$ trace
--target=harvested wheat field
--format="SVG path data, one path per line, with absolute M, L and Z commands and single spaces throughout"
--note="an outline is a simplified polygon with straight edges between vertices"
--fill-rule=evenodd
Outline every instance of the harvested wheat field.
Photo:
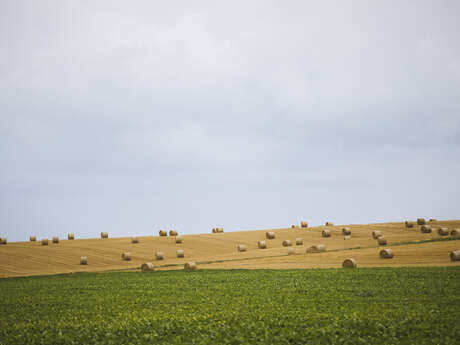
M 76 272 L 88 272 L 118 270 L 139 270 L 143 263 L 155 261 L 155 252 L 162 252 L 165 258 L 154 269 L 159 270 L 183 269 L 185 262 L 193 261 L 201 268 L 225 269 L 238 268 L 252 269 L 263 268 L 289 269 L 294 268 L 329 268 L 340 267 L 346 258 L 353 257 L 359 267 L 404 266 L 460 266 L 460 261 L 451 261 L 450 252 L 460 249 L 460 238 L 455 236 L 440 236 L 438 232 L 422 233 L 419 225 L 407 229 L 404 222 L 361 225 L 346 225 L 352 232 L 353 236 L 347 241 L 343 240 L 342 225 L 328 226 L 331 237 L 321 237 L 324 226 L 303 228 L 289 228 L 190 235 L 181 235 L 183 243 L 177 244 L 174 237 L 164 236 L 138 237 L 139 243 L 133 244 L 130 237 L 123 238 L 60 240 L 57 244 L 42 246 L 40 242 L 18 242 L 0 246 L 0 277 L 41 275 Z M 288 255 L 282 243 L 287 240 L 295 243 L 297 238 L 303 238 L 303 244 L 296 246 L 296 254 Z M 460 221 L 437 221 L 435 226 L 451 229 L 460 228 Z M 275 239 L 267 240 L 267 249 L 262 250 L 258 249 L 258 240 L 266 240 L 266 231 L 273 231 L 276 235 Z M 382 260 L 379 256 L 379 250 L 390 246 L 395 256 L 390 260 Z M 372 236 L 372 230 L 379 230 L 387 241 L 387 246 L 380 246 Z M 327 251 L 320 253 L 306 253 L 306 249 L 316 244 L 324 244 Z M 131 261 L 123 261 L 119 254 L 124 252 L 131 252 Z M 186 258 L 177 258 L 177 249 L 187 252 Z M 80 257 L 87 257 L 88 265 L 80 265 Z M 237 251 L 238 245 L 244 245 L 247 251 Z

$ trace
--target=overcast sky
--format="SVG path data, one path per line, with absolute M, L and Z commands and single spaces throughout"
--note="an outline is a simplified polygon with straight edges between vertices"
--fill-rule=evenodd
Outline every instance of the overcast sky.
M 0 2 L 0 234 L 10 241 L 27 240 L 30 233 L 42 238 L 74 232 L 77 237 L 97 237 L 102 230 L 113 236 L 150 235 L 161 229 L 175 228 L 181 233 L 208 233 L 214 226 L 224 227 L 226 231 L 283 227 L 306 220 L 313 226 L 329 221 L 339 224 L 397 221 L 418 218 L 460 219 L 460 19 L 460 1 L 111 1 L 34 1 L 4 0 Z

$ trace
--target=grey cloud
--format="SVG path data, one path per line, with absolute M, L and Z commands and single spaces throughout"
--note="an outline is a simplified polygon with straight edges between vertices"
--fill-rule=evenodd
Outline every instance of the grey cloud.
M 12 240 L 24 239 L 32 231 L 49 236 L 70 231 L 90 237 L 106 228 L 116 235 L 146 234 L 161 227 L 176 227 L 186 232 L 205 232 L 217 224 L 233 229 L 285 226 L 304 218 L 316 225 L 329 219 L 344 223 L 394 220 L 421 215 L 456 218 L 454 196 L 460 191 L 454 172 L 459 170 L 460 136 L 460 49 L 457 42 L 459 6 L 456 1 L 354 1 L 350 2 L 266 1 L 224 3 L 174 1 L 162 6 L 145 0 L 128 5 L 122 2 L 3 1 L 0 10 L 0 230 Z

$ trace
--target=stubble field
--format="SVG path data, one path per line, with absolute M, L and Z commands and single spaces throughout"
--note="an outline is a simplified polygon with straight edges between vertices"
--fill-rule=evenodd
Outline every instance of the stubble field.
M 184 262 L 193 261 L 198 263 L 199 268 L 218 269 L 248 268 L 279 269 L 302 268 L 340 268 L 344 259 L 351 257 L 357 261 L 358 267 L 441 266 L 459 266 L 460 262 L 451 262 L 449 256 L 451 251 L 460 249 L 460 237 L 440 236 L 436 231 L 439 227 L 460 228 L 460 221 L 439 221 L 430 223 L 434 232 L 426 234 L 420 232 L 420 226 L 406 229 L 403 222 L 393 223 L 354 225 L 346 225 L 352 230 L 351 239 L 345 241 L 342 232 L 343 226 L 275 229 L 267 230 L 230 232 L 213 234 L 184 235 L 182 244 L 175 244 L 175 237 L 165 237 L 153 236 L 139 237 L 139 243 L 132 245 L 130 238 L 86 239 L 79 239 L 77 233 L 75 240 L 61 240 L 57 245 L 50 242 L 48 246 L 42 246 L 39 241 L 10 243 L 0 246 L 0 277 L 7 277 L 80 272 L 88 272 L 118 270 L 138 270 L 143 262 L 153 262 L 158 270 L 183 269 Z M 387 260 L 379 258 L 379 252 L 382 248 L 371 235 L 373 230 L 380 230 L 387 241 L 387 246 L 393 250 L 395 258 Z M 324 244 L 327 251 L 322 253 L 307 254 L 305 249 L 316 244 Z M 292 240 L 295 255 L 287 255 L 287 248 L 282 246 L 282 240 Z M 267 249 L 258 249 L 256 244 L 259 240 L 267 240 Z M 266 231 L 274 231 L 277 237 L 271 241 L 265 238 Z M 131 261 L 123 261 L 120 255 L 124 252 L 130 252 L 132 257 Z M 326 238 L 322 237 L 322 230 L 326 228 L 331 230 L 331 237 Z M 164 260 L 155 260 L 155 251 L 164 252 Z M 237 244 L 246 244 L 247 252 L 237 252 Z M 184 250 L 185 258 L 176 258 L 176 249 Z M 80 265 L 80 256 L 87 256 L 88 266 Z M 298 246 L 294 245 L 296 238 L 303 238 L 303 244 Z

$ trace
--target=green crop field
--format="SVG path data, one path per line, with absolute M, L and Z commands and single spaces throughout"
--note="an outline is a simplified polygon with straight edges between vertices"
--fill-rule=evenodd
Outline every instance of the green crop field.
M 168 271 L 147 273 L 131 272 L 77 274 L 39 277 L 0 279 L 0 344 L 290 344 L 460 344 L 460 267 L 442 267 L 438 268 L 398 268 L 279 270 L 236 270 Z

